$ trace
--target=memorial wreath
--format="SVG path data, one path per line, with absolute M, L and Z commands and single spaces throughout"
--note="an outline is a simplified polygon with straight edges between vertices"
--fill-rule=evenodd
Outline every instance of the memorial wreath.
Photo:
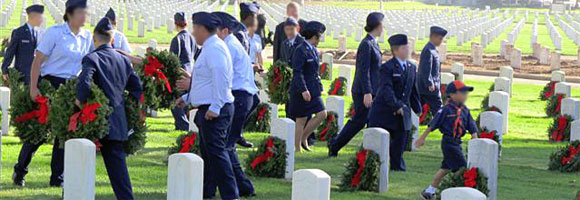
M 175 145 L 168 150 L 168 156 L 169 156 L 176 153 L 192 153 L 200 155 L 199 138 L 199 133 L 190 131 L 190 132 L 179 136 L 176 140 Z
M 7 38 L 3 38 L 0 43 L 0 57 L 4 57 L 4 55 L 6 51 L 7 45 L 8 47 L 9 39 Z
M 321 141 L 328 141 L 334 138 L 338 133 L 338 115 L 337 113 L 332 111 L 328 111 L 327 118 L 321 124 L 318 128 L 316 134 L 316 138 L 317 138 Z
M 361 146 L 359 150 L 355 155 L 355 157 L 350 159 L 346 166 L 346 170 L 343 174 L 341 182 L 339 185 L 340 190 L 349 191 L 378 191 L 378 187 L 380 166 L 380 160 L 378 154 L 370 150 L 365 149 Z
M 258 145 L 256 150 L 249 153 L 248 157 L 245 163 L 245 168 L 248 175 L 260 177 L 271 177 L 280 178 L 284 177 L 286 168 L 286 160 L 287 156 L 286 149 L 286 145 L 285 141 L 276 137 L 271 136 L 266 138 Z
M 288 102 L 289 98 L 289 90 L 292 77 L 292 71 L 290 66 L 286 62 L 280 61 L 276 61 L 269 70 L 266 75 L 266 81 L 267 89 L 266 91 L 269 96 L 272 103 L 279 104 L 284 104 Z
M 337 78 L 333 80 L 332 84 L 330 86 L 328 93 L 328 95 L 335 95 L 342 96 L 346 94 L 347 83 L 347 79 L 343 77 L 337 77 Z
M 76 86 L 78 79 L 71 79 L 59 87 L 54 94 L 49 112 L 49 120 L 52 126 L 52 133 L 62 142 L 60 147 L 64 147 L 64 141 L 74 138 L 85 138 L 94 141 L 98 145 L 98 140 L 104 138 L 109 132 L 108 116 L 112 113 L 112 109 L 109 105 L 109 100 L 98 86 L 92 83 L 90 95 L 85 104 L 78 106 L 75 103 L 77 91 Z
M 414 124 L 411 129 L 411 131 L 409 135 L 407 136 L 409 137 L 407 143 L 406 148 L 405 146 L 405 151 L 409 151 L 409 152 L 413 151 L 414 134 L 413 134 L 417 129 L 418 131 L 418 126 L 417 128 Z
M 468 187 L 473 188 L 478 190 L 487 196 L 489 192 L 487 185 L 488 178 L 477 168 L 473 167 L 468 169 L 463 168 L 454 173 L 450 173 L 446 176 L 444 178 L 437 189 L 437 198 L 440 199 L 440 193 L 446 189 L 456 187 Z
M 10 68 L 10 77 L 9 82 L 11 90 L 11 101 L 10 112 L 12 123 L 15 129 L 15 133 L 23 143 L 32 144 L 40 144 L 46 141 L 49 141 L 52 136 L 50 123 L 48 118 L 50 106 L 50 99 L 55 90 L 47 80 L 41 80 L 38 88 L 39 88 L 40 95 L 33 101 L 30 97 L 29 92 L 29 87 L 20 80 L 24 75 L 14 68 Z
M 176 83 L 182 75 L 180 62 L 176 55 L 168 51 L 158 51 L 154 50 L 147 53 L 145 59 L 143 59 L 143 64 L 137 67 L 137 71 L 143 84 L 144 104 L 149 108 L 155 110 L 159 108 L 170 108 L 173 104 L 174 100 L 180 97 L 180 93 L 172 90 L 176 87 Z
M 500 139 L 500 135 L 495 130 L 491 131 L 486 128 L 482 128 L 480 132 L 477 135 L 478 138 L 487 139 L 489 139 L 495 141 L 498 145 L 498 152 L 501 152 L 502 144 L 501 146 Z
M 425 125 L 429 124 L 429 123 L 433 117 L 430 111 L 431 108 L 429 104 L 426 103 L 422 105 L 422 112 L 420 116 L 419 117 L 419 121 L 420 125 Z
M 322 62 L 324 63 L 321 63 L 319 71 L 320 71 L 320 75 L 321 79 L 330 79 L 331 75 L 330 77 L 330 69 L 328 65 L 329 64 Z
M 539 98 L 543 101 L 545 101 L 549 99 L 553 96 L 555 91 L 555 87 L 556 83 L 559 83 L 556 81 L 550 81 L 550 82 L 546 84 L 540 94 Z
M 566 115 L 557 115 L 554 119 L 553 123 L 552 123 L 548 129 L 548 132 L 549 140 L 552 141 L 556 142 L 569 141 L 570 138 L 571 124 L 573 120 L 572 116 Z
M 269 133 L 270 131 L 271 107 L 266 103 L 260 103 L 257 107 L 250 115 L 247 122 L 246 123 L 244 129 L 245 131 L 254 132 L 264 132 Z
M 497 112 L 501 114 L 502 114 L 501 110 L 497 107 L 495 106 L 491 106 L 493 107 L 488 107 L 488 108 L 482 111 L 482 112 L 493 111 Z M 479 130 L 482 130 L 479 124 L 480 124 L 480 116 L 482 115 L 478 115 L 478 117 L 476 119 L 476 123 L 478 127 Z
M 146 122 L 141 120 L 141 115 L 145 115 L 144 109 L 140 103 L 135 99 L 129 95 L 125 93 L 125 111 L 127 119 L 129 132 L 128 139 L 124 144 L 124 147 L 127 154 L 134 154 L 145 147 L 147 135 L 146 134 L 147 128 Z
M 489 99 L 490 93 L 494 91 L 495 89 L 495 84 L 492 84 L 488 90 L 489 91 L 485 97 L 483 99 L 480 105 L 482 111 L 483 110 L 487 110 L 489 107 Z
M 556 94 L 554 95 L 548 99 L 545 110 L 547 116 L 550 117 L 554 117 L 558 115 L 560 113 L 561 103 L 564 98 L 566 98 L 566 95 L 562 94 Z
M 549 170 L 555 171 L 566 172 L 580 172 L 580 141 L 574 141 L 563 147 L 557 151 L 553 153 L 550 157 Z
M 355 108 L 354 103 L 351 103 L 349 107 L 348 113 L 347 113 L 345 117 L 350 118 L 354 117 L 354 116 L 356 112 L 355 113 Z

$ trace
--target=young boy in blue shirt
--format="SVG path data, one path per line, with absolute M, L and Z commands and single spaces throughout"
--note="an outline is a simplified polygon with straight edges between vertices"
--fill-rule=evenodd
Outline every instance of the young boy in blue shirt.
M 429 123 L 429 127 L 415 143 L 418 148 L 422 146 L 430 132 L 439 129 L 443 136 L 441 142 L 441 147 L 443 154 L 443 159 L 440 170 L 435 175 L 433 182 L 424 190 L 420 194 L 421 199 L 426 200 L 430 200 L 435 199 L 436 188 L 438 187 L 444 177 L 450 172 L 455 172 L 461 168 L 468 166 L 461 146 L 461 138 L 467 131 L 471 134 L 473 139 L 477 137 L 478 128 L 468 109 L 465 105 L 469 92 L 473 91 L 473 87 L 467 86 L 460 81 L 452 81 L 446 88 L 446 93 L 449 97 L 447 104 L 437 112 L 433 120 Z

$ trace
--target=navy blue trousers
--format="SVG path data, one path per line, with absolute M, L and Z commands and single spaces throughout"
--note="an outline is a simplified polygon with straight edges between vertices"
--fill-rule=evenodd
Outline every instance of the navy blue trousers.
M 100 149 L 106 168 L 110 182 L 114 192 L 117 199 L 122 200 L 131 200 L 135 199 L 133 195 L 131 183 L 126 163 L 126 153 L 124 149 L 123 143 L 122 141 L 104 140 L 106 139 L 100 141 L 102 145 Z
M 205 115 L 208 110 L 208 105 L 199 106 L 199 110 L 198 110 L 194 120 L 199 129 L 200 135 L 200 152 L 204 161 L 204 198 L 214 198 L 215 186 L 219 189 L 221 198 L 226 200 L 239 198 L 239 193 L 236 182 L 229 153 L 226 146 L 228 133 L 233 118 L 234 108 L 231 103 L 227 103 L 221 109 L 218 117 L 211 120 L 206 120 Z
M 394 171 L 406 171 L 406 166 L 405 162 L 403 158 L 403 153 L 405 152 L 405 148 L 407 145 L 409 137 L 410 131 L 392 130 L 387 130 L 390 134 L 390 148 L 389 152 L 390 154 L 390 165 L 391 163 L 390 169 Z
M 187 115 L 188 110 L 189 110 L 187 106 L 183 108 L 175 107 L 172 109 L 171 110 L 174 121 L 175 130 L 188 131 L 189 127 L 189 123 Z
M 436 95 L 421 95 L 421 103 L 423 104 L 427 103 L 430 107 L 430 111 L 433 117 L 437 113 L 442 106 L 442 100 L 440 96 Z
M 58 147 L 61 145 L 59 140 L 55 138 L 54 145 L 53 144 L 51 163 L 51 168 L 50 185 L 59 185 L 63 182 L 64 162 L 64 149 Z M 28 167 L 35 153 L 38 149 L 43 143 L 35 144 L 24 143 L 20 151 L 18 158 L 18 162 L 15 164 L 14 169 L 15 175 L 23 177 L 28 173 Z M 62 84 L 66 83 L 66 79 L 47 75 L 41 78 L 48 80 L 54 88 L 58 88 Z
M 364 104 L 364 94 L 353 94 L 353 102 L 354 106 L 355 114 L 347 123 L 343 128 L 336 138 L 332 140 L 329 147 L 330 151 L 338 153 L 357 133 L 365 127 L 368 122 L 368 116 L 369 110 Z

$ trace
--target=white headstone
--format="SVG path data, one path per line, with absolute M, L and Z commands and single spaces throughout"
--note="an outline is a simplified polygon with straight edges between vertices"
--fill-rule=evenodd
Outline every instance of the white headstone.
M 511 80 L 511 83 L 513 83 L 514 69 L 509 66 L 504 66 L 500 67 L 500 69 L 499 76 L 501 77 L 505 77 Z
M 96 157 L 96 147 L 94 143 L 87 139 L 70 139 L 65 142 L 64 165 L 64 177 L 63 200 L 95 200 L 95 193 Z
M 169 156 L 167 182 L 167 200 L 199 200 L 203 199 L 203 184 L 204 166 L 204 162 L 201 157 L 192 153 L 177 153 Z
M 579 141 L 580 141 L 580 120 L 576 120 L 571 123 L 570 140 L 570 142 Z
M 322 55 L 322 62 L 325 63 L 329 73 L 329 80 L 333 80 L 332 76 L 333 58 L 333 54 L 329 53 L 325 53 L 323 54 Z
M 552 70 L 560 70 L 561 67 L 560 52 L 554 51 L 551 54 L 551 61 L 550 65 Z
M 331 178 L 328 174 L 323 171 L 319 169 L 302 169 L 294 172 L 292 182 L 292 200 L 330 200 L 330 194 Z
M 469 141 L 468 152 L 468 167 L 475 167 L 479 169 L 488 179 L 487 186 L 489 190 L 488 200 L 497 200 L 497 196 L 498 190 L 497 191 L 498 171 L 498 152 L 499 148 L 498 143 L 492 140 L 486 139 L 473 139 Z
M 412 130 L 412 136 L 411 151 L 415 151 L 417 148 L 415 144 L 415 142 L 419 139 L 420 135 L 420 118 L 413 112 L 411 112 L 411 116 L 413 127 L 414 125 L 414 130 Z
M 557 82 L 555 86 L 555 94 L 563 94 L 567 97 L 571 97 L 571 85 L 569 83 L 563 82 Z
M 326 107 L 328 111 L 332 111 L 337 113 L 338 117 L 337 121 L 338 125 L 338 132 L 340 132 L 344 126 L 345 108 L 345 102 L 343 98 L 338 96 L 328 96 L 326 99 Z
M 7 87 L 0 87 L 0 105 L 2 112 L 2 128 L 1 126 L 2 135 L 6 136 L 9 132 L 9 128 L 10 122 L 9 118 L 10 100 L 10 89 Z
M 346 52 L 347 48 L 346 43 L 347 45 L 346 39 L 347 41 L 346 37 L 342 36 L 341 35 L 338 39 L 338 51 L 341 52 Z
M 503 91 L 509 94 L 511 94 L 511 80 L 507 78 L 503 77 L 497 77 L 494 82 L 494 91 Z
M 339 70 L 339 77 L 343 77 L 347 79 L 347 81 L 346 85 L 348 86 L 347 88 L 346 95 L 349 96 L 351 95 L 352 79 L 352 75 L 353 67 L 349 65 L 340 65 L 338 66 Z
M 138 32 L 137 36 L 140 37 L 144 37 L 145 35 L 145 27 L 146 25 L 144 20 L 139 20 L 138 25 Z
M 150 39 L 148 43 L 148 47 L 152 48 L 153 49 L 157 49 L 158 43 L 156 39 Z
M 195 117 L 198 110 L 199 109 L 193 109 L 189 111 L 189 117 L 188 122 L 189 120 L 189 126 L 188 130 L 191 132 L 194 132 L 199 133 L 199 129 L 194 122 Z
M 468 187 L 452 187 L 454 188 L 449 188 L 442 191 L 441 196 L 441 200 L 487 200 L 487 197 L 483 193 L 476 189 Z
M 510 64 L 512 68 L 517 69 L 521 68 L 521 61 L 522 53 L 520 49 L 518 48 L 513 48 L 511 55 Z
M 456 75 L 457 76 L 457 80 L 462 81 L 463 81 L 464 69 L 464 65 L 462 63 L 458 63 L 458 62 L 453 64 L 451 69 L 451 73 Z
M 268 104 L 271 110 L 270 111 L 270 124 L 273 124 L 274 119 L 278 119 L 279 118 L 278 115 L 278 106 L 277 104 L 269 103 Z
M 379 193 L 385 193 L 388 189 L 389 162 L 389 152 L 390 136 L 389 132 L 381 128 L 368 128 L 363 131 L 363 148 L 369 150 L 373 151 L 379 155 L 380 162 L 379 185 Z
M 544 46 L 543 45 L 540 49 L 540 52 L 539 63 L 543 65 L 551 64 L 550 61 L 550 49 L 548 47 Z
M 454 75 L 450 73 L 441 73 L 441 83 L 442 85 L 446 85 L 454 81 L 455 81 L 455 75 Z
M 440 62 L 443 63 L 446 61 L 447 53 L 447 46 L 445 42 L 443 42 L 443 44 L 442 42 L 438 48 L 440 58 Z
M 552 71 L 551 76 L 551 81 L 561 82 L 565 82 L 565 72 L 557 70 L 558 71 Z
M 295 122 L 288 118 L 278 118 L 273 120 L 271 125 L 270 134 L 275 137 L 285 140 L 286 144 L 287 162 L 285 176 L 286 179 L 291 179 L 294 171 L 294 167 L 295 135 Z
M 580 102 L 578 99 L 572 98 L 564 98 L 561 103 L 561 107 L 560 111 L 561 115 L 568 115 L 572 117 L 574 119 L 572 120 L 577 120 L 579 116 Z
M 509 100 L 510 102 L 509 94 L 505 92 L 501 91 L 494 91 L 489 94 L 489 99 L 488 106 L 491 107 L 496 107 L 501 111 L 503 119 L 503 125 L 504 123 L 503 130 L 503 134 L 507 134 L 509 117 L 508 112 L 509 114 Z

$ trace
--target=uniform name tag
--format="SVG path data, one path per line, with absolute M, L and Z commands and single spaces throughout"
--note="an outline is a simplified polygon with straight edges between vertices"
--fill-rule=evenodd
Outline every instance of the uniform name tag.
M 22 43 L 30 43 L 30 41 L 28 40 L 22 40 Z
M 307 62 L 313 62 L 315 60 L 313 59 L 307 59 Z
M 401 77 L 401 74 L 393 74 L 393 77 Z

